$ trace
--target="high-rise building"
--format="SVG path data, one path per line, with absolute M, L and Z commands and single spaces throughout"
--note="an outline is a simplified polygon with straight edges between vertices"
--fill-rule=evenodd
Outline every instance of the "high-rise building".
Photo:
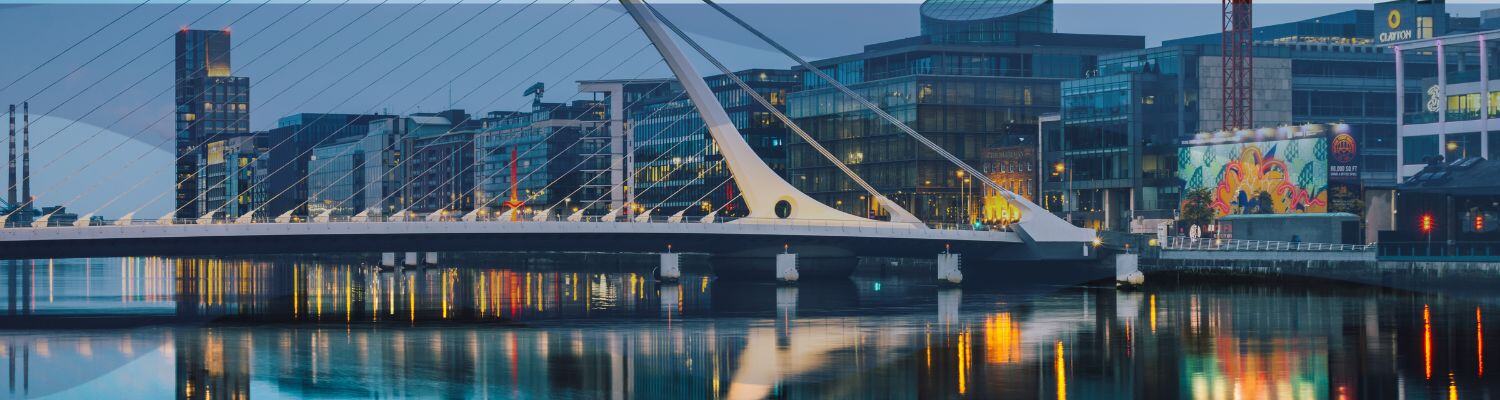
M 176 178 L 176 218 L 195 218 L 211 210 L 201 202 L 207 193 L 199 189 L 206 156 L 206 143 L 249 135 L 249 78 L 231 76 L 231 33 L 227 30 L 196 30 L 184 29 L 175 34 Z
M 1083 77 L 1095 70 L 1099 55 L 1144 48 L 1144 37 L 1130 36 L 1052 33 L 1051 0 L 930 0 L 921 5 L 922 36 L 866 46 L 863 53 L 812 62 L 821 70 L 857 92 L 970 165 L 980 165 L 986 150 L 1012 146 L 1036 147 L 1038 115 L 1060 111 L 1059 83 Z M 959 169 L 812 74 L 802 73 L 803 90 L 789 95 L 789 116 L 877 190 L 926 221 L 970 224 L 986 212 L 964 197 L 983 194 L 977 181 L 958 174 Z M 787 159 L 789 181 L 816 199 L 856 215 L 884 215 L 863 190 L 798 137 L 790 137 Z

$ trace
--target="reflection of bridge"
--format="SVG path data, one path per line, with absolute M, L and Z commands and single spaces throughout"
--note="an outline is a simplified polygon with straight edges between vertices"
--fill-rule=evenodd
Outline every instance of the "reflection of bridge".
M 661 252 L 671 246 L 682 251 L 763 258 L 789 250 L 806 255 L 831 256 L 873 255 L 902 256 L 930 256 L 950 251 L 985 260 L 1070 260 L 1091 258 L 1092 231 L 1074 227 L 991 181 L 986 176 L 814 67 L 811 71 L 936 153 L 948 159 L 1006 201 L 1018 216 L 999 231 L 933 229 L 873 188 L 777 110 L 766 107 L 869 193 L 890 220 L 873 220 L 844 213 L 819 202 L 790 185 L 756 155 L 669 32 L 668 28 L 723 71 L 728 72 L 720 63 L 641 0 L 620 1 L 665 60 L 701 116 L 748 210 L 748 217 L 717 224 L 712 213 L 698 223 L 684 222 L 682 213 L 654 221 L 649 209 L 634 217 L 625 206 L 611 205 L 609 213 L 599 217 L 584 216 L 587 206 L 561 221 L 552 221 L 552 208 L 521 222 L 518 206 L 492 217 L 476 209 L 458 217 L 441 210 L 422 217 L 405 210 L 386 217 L 366 212 L 336 223 L 331 211 L 310 218 L 312 222 L 294 223 L 290 211 L 269 222 L 256 218 L 256 209 L 232 218 L 215 218 L 216 209 L 202 219 L 137 221 L 126 219 L 102 225 L 86 217 L 74 227 L 49 227 L 46 214 L 31 227 L 8 229 L 0 237 L 0 255 L 12 258 L 72 257 L 102 255 L 278 253 L 317 251 L 544 250 Z M 957 270 L 957 257 L 940 257 L 940 264 Z M 768 105 L 753 89 L 745 92 Z M 779 48 L 772 40 L 743 25 Z

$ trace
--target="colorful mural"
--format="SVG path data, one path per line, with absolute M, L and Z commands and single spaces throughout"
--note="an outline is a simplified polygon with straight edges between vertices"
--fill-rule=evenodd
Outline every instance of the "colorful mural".
M 1242 214 L 1327 213 L 1328 195 L 1328 140 L 1325 136 L 1254 142 L 1187 146 L 1179 148 L 1178 177 L 1184 181 L 1184 193 L 1207 187 L 1212 193 L 1212 207 L 1218 216 Z

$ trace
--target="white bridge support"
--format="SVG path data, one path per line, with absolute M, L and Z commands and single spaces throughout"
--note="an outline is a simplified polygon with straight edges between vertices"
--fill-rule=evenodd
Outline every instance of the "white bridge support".
M 426 252 L 424 255 L 424 260 L 425 264 L 430 265 L 434 265 L 438 264 L 439 253 L 435 252 Z
M 776 278 L 778 282 L 787 283 L 794 283 L 799 279 L 800 275 L 798 271 L 797 260 L 797 255 L 793 253 L 776 254 L 775 263 Z
M 680 279 L 681 275 L 680 265 L 681 253 L 662 253 L 659 255 L 660 263 L 656 278 L 658 281 L 666 283 L 675 283 Z
M 937 265 L 937 278 L 940 285 L 958 285 L 962 283 L 963 278 L 961 262 L 961 255 L 956 253 L 942 253 L 937 255 L 936 263 Z
M 396 267 L 396 253 L 392 252 L 386 252 L 381 254 L 381 266 L 388 267 Z
M 418 266 L 418 253 L 414 252 L 405 252 L 404 255 L 404 265 L 409 266 Z
M 737 129 L 707 84 L 665 29 L 663 24 L 642 0 L 619 0 L 660 53 L 700 114 L 715 144 L 717 144 L 749 210 L 748 218 L 738 219 L 735 223 L 766 223 L 779 220 L 827 221 L 875 226 L 899 226 L 925 230 L 925 225 L 888 222 L 868 219 L 848 214 L 821 203 L 798 190 L 782 178 L 758 157 Z

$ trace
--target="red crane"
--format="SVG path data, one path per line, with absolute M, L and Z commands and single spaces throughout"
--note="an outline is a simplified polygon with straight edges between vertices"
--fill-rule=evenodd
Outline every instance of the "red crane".
M 1223 101 L 1221 110 L 1222 114 L 1223 130 L 1252 129 L 1254 124 L 1253 113 L 1253 65 L 1252 0 L 1222 0 L 1222 32 L 1221 36 L 1222 84 Z
M 513 148 L 511 153 L 510 168 L 510 175 L 511 189 L 508 201 L 502 203 L 502 207 L 506 207 L 512 210 L 511 215 L 512 221 L 519 221 L 520 208 L 524 206 L 524 202 L 520 201 L 518 197 L 518 191 L 519 183 L 517 179 L 518 172 L 517 168 L 518 160 L 517 150 Z

